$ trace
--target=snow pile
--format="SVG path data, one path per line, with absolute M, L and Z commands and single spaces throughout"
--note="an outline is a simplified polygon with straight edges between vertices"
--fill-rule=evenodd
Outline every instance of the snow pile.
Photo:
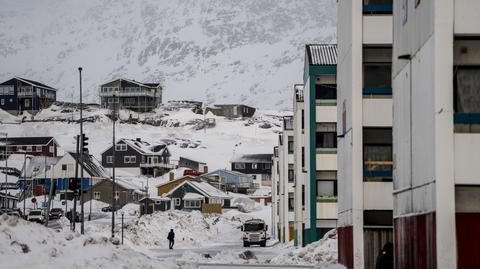
M 336 230 L 330 230 L 324 237 L 318 241 L 310 244 L 305 247 L 294 250 L 280 255 L 274 258 L 269 262 L 272 264 L 279 264 L 302 265 L 317 265 L 321 266 L 329 264 L 336 263 L 338 259 L 337 256 L 337 235 Z M 342 266 L 337 268 L 343 268 Z
M 181 258 L 177 259 L 178 262 L 183 263 L 192 263 L 215 264 L 259 264 L 258 260 L 254 253 L 248 250 L 243 251 L 233 250 L 223 250 L 218 253 L 212 256 L 209 254 L 201 254 L 196 252 L 190 251 L 184 252 Z
M 237 206 L 239 211 L 244 213 L 248 213 L 254 211 L 256 207 L 256 202 L 253 200 L 246 197 L 238 196 L 240 197 L 237 197 L 232 200 L 232 204 L 233 206 Z
M 3 214 L 0 218 L 0 259 L 2 262 L 2 268 L 118 268 L 158 268 L 158 261 L 150 258 L 124 245 L 115 245 L 110 241 L 108 237 L 100 236 L 82 236 L 77 233 L 73 233 L 67 230 L 59 231 L 58 232 L 35 223 L 30 223 L 16 217 L 10 217 Z M 175 264 L 162 263 L 162 268 L 177 268 Z
M 236 218 L 227 218 L 223 216 L 213 215 L 205 215 L 198 211 L 187 212 L 181 211 L 170 211 L 166 212 L 155 212 L 154 214 L 146 215 L 125 224 L 125 238 L 135 245 L 156 248 L 167 248 L 168 244 L 167 235 L 170 229 L 174 229 L 176 235 L 175 240 L 175 248 L 185 248 L 199 246 L 208 243 L 225 242 L 239 242 L 241 234 L 239 231 L 241 224 L 240 220 Z

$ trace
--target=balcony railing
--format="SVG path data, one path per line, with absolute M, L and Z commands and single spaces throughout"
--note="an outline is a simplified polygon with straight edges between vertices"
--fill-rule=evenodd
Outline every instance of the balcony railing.
M 457 124 L 480 124 L 480 113 L 465 113 L 455 112 L 454 115 L 454 123 Z
M 393 4 L 364 4 L 363 7 L 363 13 L 366 14 L 392 14 L 393 8 Z
M 386 88 L 363 88 L 362 93 L 365 95 L 392 95 L 392 88 L 388 88 L 384 87 Z
M 17 96 L 20 97 L 31 97 L 33 93 L 31 92 L 18 92 Z
M 142 163 L 141 162 L 140 167 L 145 168 L 162 168 L 173 169 L 176 167 L 172 164 L 162 163 Z
M 110 97 L 116 95 L 114 96 L 121 97 L 135 97 L 142 96 L 151 97 L 155 97 L 155 93 L 154 92 L 146 91 L 133 91 L 135 92 L 127 91 L 129 92 L 121 91 L 117 92 L 113 91 L 111 92 L 100 92 L 100 96 L 103 97 Z

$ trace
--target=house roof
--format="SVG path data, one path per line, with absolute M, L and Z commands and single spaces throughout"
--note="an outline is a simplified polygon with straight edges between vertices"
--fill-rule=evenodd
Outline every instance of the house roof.
M 310 44 L 306 46 L 306 50 L 308 57 L 308 61 L 310 65 L 337 65 L 337 44 Z
M 205 162 L 202 162 L 195 160 L 191 158 L 183 157 L 182 156 L 178 159 L 182 159 L 187 160 L 193 162 L 195 162 L 199 164 L 203 164 L 207 165 L 206 164 Z
M 53 137 L 7 137 L 7 142 L 9 146 L 14 146 L 35 145 L 46 145 L 53 139 L 55 143 L 57 143 L 56 142 Z M 5 137 L 0 140 L 5 141 Z
M 230 199 L 231 197 L 229 196 L 224 192 L 217 189 L 208 183 L 204 182 L 188 181 L 184 181 L 184 182 L 176 187 L 166 194 L 166 196 L 169 196 L 178 189 L 182 187 L 187 184 L 189 185 L 198 191 L 203 195 L 207 197 L 212 197 Z
M 104 178 L 110 178 L 109 174 L 108 173 L 103 167 L 98 160 L 95 159 L 92 155 L 86 154 L 83 155 L 83 165 L 79 160 L 79 154 L 72 152 L 66 152 L 71 155 L 74 159 L 79 161 L 85 171 L 93 177 Z
M 170 155 L 168 148 L 166 144 L 156 143 L 158 144 L 150 144 L 149 142 L 143 141 L 139 139 L 129 139 L 123 138 L 116 142 L 118 143 L 115 144 L 119 144 L 121 141 L 130 146 L 135 150 L 141 154 L 144 155 L 162 155 L 166 152 Z M 108 149 L 104 151 L 104 152 L 108 150 L 109 148 Z
M 166 182 L 156 185 L 157 188 L 172 183 L 179 181 L 185 178 L 191 178 L 189 179 L 193 180 L 198 178 L 193 176 L 188 175 L 187 176 L 183 176 L 175 179 L 171 181 Z
M 196 193 L 186 193 L 183 198 L 183 200 L 203 200 L 204 196 L 201 195 Z
M 234 163 L 271 163 L 273 154 L 269 153 L 270 154 L 251 154 L 237 155 L 232 158 L 231 162 Z
M 217 170 L 201 175 L 204 177 L 219 175 L 219 171 L 230 174 L 235 176 L 244 177 L 252 177 L 251 175 L 245 174 L 237 171 L 233 171 L 225 169 L 217 169 Z
M 154 201 L 171 201 L 171 199 L 170 198 L 160 197 L 144 197 L 139 200 L 139 202 L 141 202 L 145 200 L 146 199 Z
M 27 84 L 29 84 L 36 87 L 47 89 L 55 91 L 57 91 L 58 90 L 42 83 L 35 81 L 18 77 L 15 77 L 16 79 L 21 81 Z
M 123 80 L 133 84 L 140 85 L 138 86 L 149 88 L 156 88 L 161 84 L 157 83 L 144 83 L 133 80 L 122 78 L 118 79 L 115 79 L 106 83 L 102 84 L 102 86 L 118 80 L 122 81 Z
M 45 175 L 45 171 L 49 171 L 51 166 L 52 165 L 56 164 L 61 158 L 62 157 L 56 157 L 36 156 L 32 156 L 29 163 L 28 163 L 26 171 L 26 177 L 29 178 L 45 178 L 45 176 L 49 177 L 49 174 Z

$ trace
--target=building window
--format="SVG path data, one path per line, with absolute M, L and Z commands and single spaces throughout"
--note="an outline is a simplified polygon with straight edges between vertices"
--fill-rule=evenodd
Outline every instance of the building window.
M 391 80 L 392 75 L 391 71 L 392 61 L 392 49 L 389 47 L 364 47 L 363 50 L 363 95 L 391 95 Z
M 293 154 L 294 150 L 294 137 L 292 136 L 288 136 L 288 152 L 289 154 Z
M 173 198 L 174 206 L 180 206 L 181 204 L 181 199 L 179 198 Z
M 305 124 L 304 120 L 305 118 L 304 113 L 305 115 L 304 109 L 302 109 L 301 112 L 301 127 L 302 131 L 304 130 L 304 126 Z
M 124 163 L 136 163 L 136 156 L 124 156 Z
M 106 156 L 106 163 L 113 163 L 113 156 Z
M 317 196 L 319 197 L 326 198 L 330 198 L 337 197 L 337 181 L 335 180 L 317 180 Z
M 24 106 L 26 107 L 30 107 L 30 99 L 25 99 Z
M 393 0 L 363 0 L 363 13 L 366 14 L 392 14 L 393 8 Z
M 2 105 L 5 105 L 5 100 L 2 98 L 0 101 L 1 106 Z
M 42 152 L 42 146 L 36 146 L 36 152 Z
M 252 169 L 257 169 L 257 163 L 252 163 Z
M 145 156 L 142 155 L 141 158 L 141 162 L 144 163 L 145 163 L 145 159 L 146 160 Z
M 330 149 L 336 149 L 337 147 L 336 127 L 336 123 L 317 123 L 316 128 L 316 148 L 321 149 L 329 150 Z
M 393 168 L 392 153 L 392 128 L 364 128 L 363 133 L 363 143 L 364 181 L 392 181 L 392 172 Z
M 294 210 L 294 193 L 290 193 L 292 192 L 288 193 L 288 210 L 289 212 L 293 212 Z
M 94 198 L 95 200 L 99 200 L 101 197 L 101 196 L 100 192 L 94 192 Z
M 50 153 L 54 153 L 55 147 L 53 146 L 49 146 L 49 151 Z
M 26 151 L 28 152 L 32 152 L 32 146 L 26 146 Z
M 293 164 L 289 164 L 288 167 L 288 181 L 289 183 L 293 183 L 294 181 L 294 166 Z
M 200 208 L 201 206 L 201 202 L 200 200 L 188 201 L 190 200 L 185 200 L 184 203 L 184 207 L 187 208 Z
M 119 198 L 119 191 L 115 191 L 114 198 L 116 200 L 120 199 Z
M 115 148 L 116 151 L 127 151 L 127 145 L 125 144 L 117 144 Z
M 458 66 L 454 72 L 454 108 L 455 112 L 460 113 L 480 113 L 480 66 L 472 67 Z
M 234 165 L 235 169 L 245 169 L 245 163 L 235 163 Z
M 263 166 L 264 169 L 271 169 L 271 164 L 269 163 L 264 163 Z

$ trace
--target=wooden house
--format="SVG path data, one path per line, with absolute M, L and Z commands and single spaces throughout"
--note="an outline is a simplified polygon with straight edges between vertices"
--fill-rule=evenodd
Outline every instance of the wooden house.
M 183 176 L 176 179 L 169 180 L 168 182 L 161 184 L 157 185 L 157 195 L 160 196 L 161 196 L 169 192 L 173 189 L 181 184 L 186 181 L 200 181 L 200 179 L 199 177 L 189 176 Z
M 273 154 L 245 154 L 235 156 L 231 161 L 231 170 L 234 171 L 240 172 L 245 174 L 252 175 L 256 183 L 260 184 L 262 186 L 272 186 L 271 175 L 272 160 Z
M 132 203 L 137 202 L 144 197 L 144 193 L 139 186 L 120 178 L 116 178 L 115 182 L 116 186 L 115 194 L 113 194 L 113 181 L 110 179 L 105 179 L 101 181 L 94 185 L 85 192 L 84 200 L 88 201 L 92 199 L 104 202 L 105 203 L 112 204 L 112 198 L 115 197 L 116 205 L 122 206 L 128 203 Z
M 171 209 L 171 200 L 170 198 L 158 197 L 144 197 L 138 201 L 140 208 L 140 214 L 150 214 L 156 211 L 166 211 Z M 145 213 L 145 208 L 147 208 L 147 209 Z
M 7 139 L 3 138 L 0 139 L 0 152 L 5 152 L 5 144 L 7 144 L 7 149 L 8 155 L 12 154 L 21 153 L 21 154 L 25 153 L 29 155 L 38 156 L 57 157 L 57 150 L 59 146 L 56 140 L 52 137 L 8 137 Z
M 200 210 L 205 213 L 221 213 L 221 208 L 227 208 L 231 207 L 231 197 L 224 192 L 217 189 L 208 183 L 204 182 L 189 181 L 185 181 L 173 189 L 164 196 L 171 199 L 173 209 L 182 210 Z
M 256 109 L 252 107 L 240 104 L 217 104 L 209 108 L 208 106 L 206 109 L 205 113 L 212 112 L 215 116 L 220 116 L 232 118 L 242 118 L 251 117 L 255 114 Z

